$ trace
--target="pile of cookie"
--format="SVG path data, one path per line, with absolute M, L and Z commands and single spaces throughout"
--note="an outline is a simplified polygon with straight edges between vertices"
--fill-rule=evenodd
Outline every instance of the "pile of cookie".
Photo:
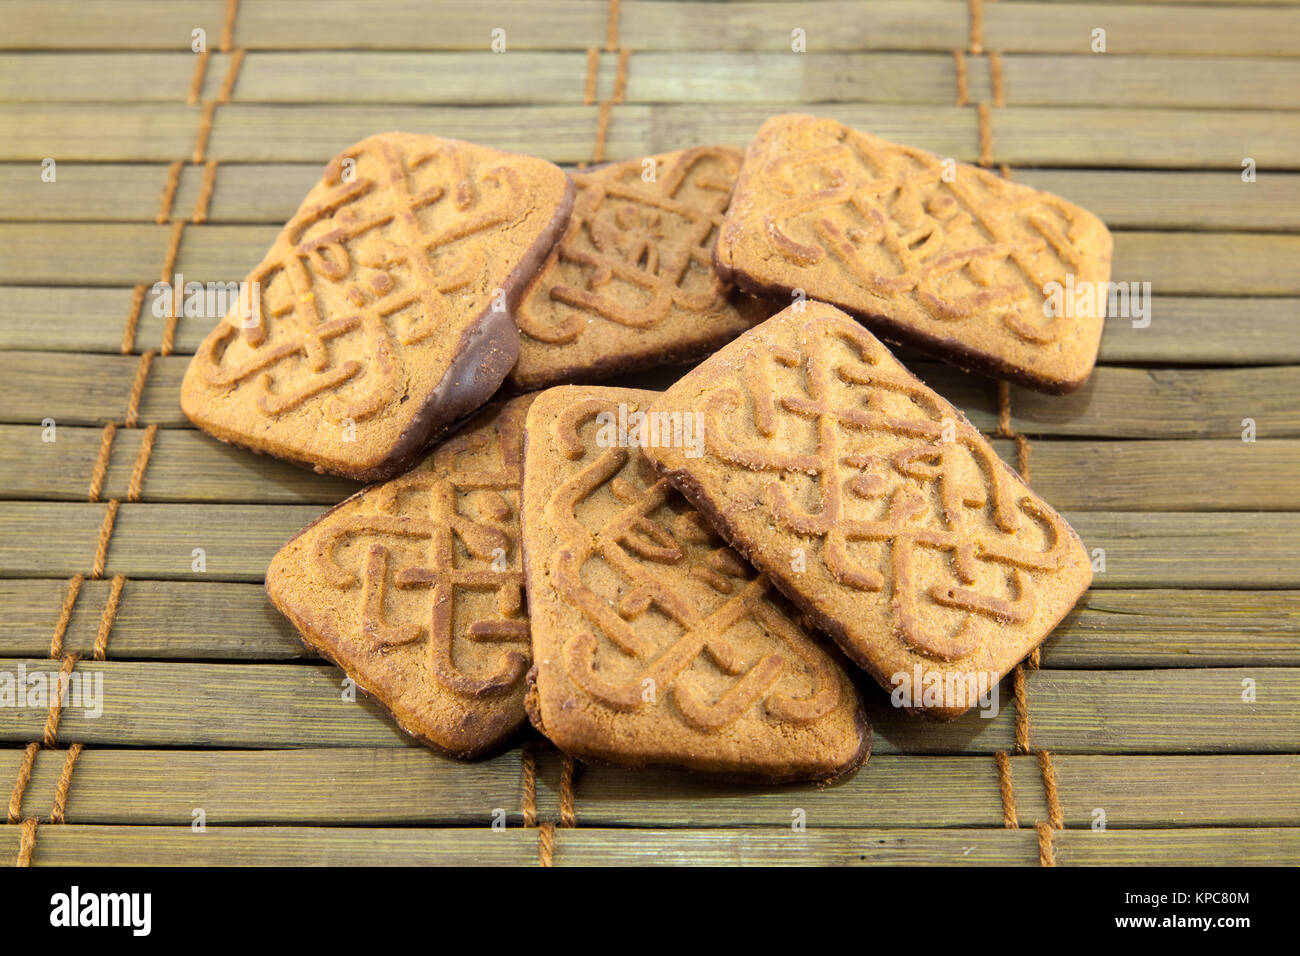
M 467 758 L 498 749 L 526 720 L 573 757 L 625 765 L 670 765 L 755 780 L 830 780 L 865 761 L 872 740 L 862 701 L 864 671 L 900 706 L 927 717 L 955 718 L 1043 641 L 1091 583 L 1090 561 L 1074 531 L 1005 464 L 961 412 L 911 374 L 873 333 L 961 366 L 1051 392 L 1078 388 L 1095 363 L 1103 318 L 1084 309 L 1047 308 L 1051 285 L 1107 282 L 1112 240 L 1098 218 L 1064 201 L 991 174 L 810 116 L 782 115 L 765 122 L 747 151 L 713 145 L 566 173 L 548 162 L 453 140 L 397 133 L 370 137 L 336 157 L 245 284 L 246 295 L 197 350 L 181 388 L 184 413 L 214 437 L 323 471 L 373 483 L 297 534 L 270 563 L 267 594 L 313 648 L 337 663 L 411 734 L 448 753 Z M 587 384 L 633 370 L 704 358 L 665 392 Z

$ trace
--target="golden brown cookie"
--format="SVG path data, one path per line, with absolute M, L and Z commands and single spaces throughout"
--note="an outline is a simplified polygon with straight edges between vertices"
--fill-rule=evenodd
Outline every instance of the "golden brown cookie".
M 711 251 L 743 154 L 735 147 L 707 146 L 602 166 L 573 176 L 578 189 L 574 212 L 565 235 L 529 287 L 516 314 L 521 333 L 519 360 L 509 378 L 517 388 L 535 388 L 558 383 L 591 380 L 622 372 L 704 356 L 776 310 L 768 304 L 737 293 L 716 277 Z
M 199 348 L 186 373 L 181 394 L 182 409 L 195 424 L 216 437 L 323 471 L 361 480 L 382 480 L 404 471 L 440 432 L 484 403 L 496 391 L 517 358 L 518 336 L 512 313 L 520 294 L 562 232 L 572 207 L 573 187 L 561 169 L 543 160 L 436 137 L 393 133 L 369 137 L 336 157 L 246 282 L 256 293 L 230 311 Z
M 900 692 L 894 701 L 932 717 L 955 717 L 976 702 L 970 691 L 991 686 L 1039 644 L 1085 592 L 1092 578 L 1089 558 L 1074 531 L 1006 465 L 960 412 L 912 375 L 860 324 L 829 305 L 811 302 L 783 311 L 707 359 L 654 402 L 651 413 L 701 414 L 702 454 L 691 458 L 677 447 L 650 447 L 645 453 L 722 534 L 886 689 Z
M 789 113 L 766 120 L 749 147 L 714 253 L 719 274 L 750 294 L 826 301 L 856 316 L 882 337 L 923 350 L 947 362 L 1050 392 L 1070 392 L 1085 383 L 1097 359 L 1113 249 L 1111 236 L 1098 217 L 1053 195 L 1010 182 L 990 172 L 859 132 L 834 121 Z
M 860 765 L 869 751 L 870 733 L 856 689 L 834 657 L 794 621 L 792 611 L 749 566 L 712 533 L 696 511 L 656 474 L 619 421 L 646 409 L 657 393 L 628 389 L 567 386 L 542 392 L 527 417 L 524 498 L 525 565 L 535 662 L 526 703 L 532 723 L 565 752 L 586 759 L 626 765 L 671 765 L 731 776 L 765 780 L 828 779 Z
M 523 422 L 531 395 L 484 410 L 407 474 L 352 496 L 307 527 L 278 552 L 267 571 L 266 590 L 275 606 L 295 624 L 305 642 L 333 661 L 392 714 L 403 730 L 455 756 L 470 757 L 492 750 L 524 721 L 525 676 L 530 658 L 519 543 L 519 510 Z

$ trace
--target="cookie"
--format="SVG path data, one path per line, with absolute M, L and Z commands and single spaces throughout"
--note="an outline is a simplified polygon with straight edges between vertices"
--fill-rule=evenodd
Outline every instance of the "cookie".
M 526 425 L 524 499 L 524 559 L 535 661 L 526 703 L 532 723 L 565 752 L 583 759 L 626 765 L 671 765 L 733 777 L 765 780 L 830 779 L 859 765 L 869 752 L 870 732 L 857 691 L 836 659 L 801 627 L 769 584 L 710 531 L 698 513 L 654 472 L 636 444 L 637 427 L 623 428 L 619 422 L 646 409 L 657 393 L 628 389 L 566 386 L 544 391 L 530 410 Z
M 350 497 L 303 530 L 276 554 L 267 572 L 266 589 L 271 601 L 295 625 L 305 642 L 341 667 L 359 687 L 373 696 L 406 732 L 452 755 L 469 758 L 496 748 L 524 722 L 525 679 L 531 655 L 518 542 L 523 423 L 530 395 L 484 410 L 410 472 Z
M 1045 392 L 1069 392 L 1083 385 L 1095 364 L 1103 325 L 1112 251 L 1112 236 L 1096 216 L 1055 196 L 1010 182 L 990 172 L 867 135 L 830 120 L 790 114 L 765 121 L 749 148 L 714 251 L 718 273 L 750 294 L 825 301 L 855 315 L 880 337 L 917 348 L 959 367 L 1008 379 Z
M 325 472 L 365 481 L 384 480 L 406 469 L 439 433 L 483 404 L 497 390 L 517 358 L 518 333 L 511 313 L 522 291 L 562 233 L 572 206 L 573 187 L 561 169 L 543 160 L 436 137 L 391 133 L 369 137 L 337 156 L 246 281 L 249 290 L 200 346 L 184 377 L 181 408 L 195 424 L 215 437 Z
M 957 717 L 1040 643 L 1090 586 L 1090 559 L 1074 531 L 1005 464 L 960 412 L 907 371 L 877 339 L 849 316 L 823 303 L 794 305 L 742 336 L 692 371 L 654 402 L 651 414 L 700 415 L 700 455 L 694 458 L 675 447 L 649 447 L 644 453 L 732 544 L 896 698 L 896 703 L 935 718 Z
M 536 388 L 564 382 L 589 381 L 614 374 L 704 356 L 776 310 L 769 305 L 739 294 L 717 278 L 712 261 L 712 248 L 743 154 L 734 147 L 707 146 L 606 165 L 574 175 L 578 196 L 566 233 L 525 293 L 516 315 L 521 334 L 519 360 L 509 378 L 517 388 Z

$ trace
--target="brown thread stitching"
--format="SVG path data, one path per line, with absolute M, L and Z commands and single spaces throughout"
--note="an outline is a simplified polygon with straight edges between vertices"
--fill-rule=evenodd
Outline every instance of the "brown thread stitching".
M 127 501 L 132 503 L 139 502 L 141 498 L 144 474 L 155 440 L 159 427 L 157 423 L 148 425 L 143 435 L 128 487 Z
M 983 14 L 981 0 L 969 0 L 970 28 L 970 37 L 969 44 L 971 53 L 977 55 L 981 53 L 983 49 L 982 35 L 983 25 Z
M 233 41 L 233 35 L 238 5 L 238 0 L 227 0 L 224 19 L 219 48 L 222 52 L 229 52 Z
M 161 198 L 160 207 L 155 219 L 157 225 L 164 225 L 170 220 L 173 202 L 179 183 L 183 165 L 183 161 L 177 160 L 170 165 L 168 175 Z
M 20 766 L 18 776 L 11 794 L 8 806 L 7 823 L 12 824 L 18 823 L 21 818 L 21 809 L 24 792 L 31 777 L 36 756 L 39 746 L 35 741 L 26 746 L 23 762 Z
M 1018 829 L 1018 816 L 1016 808 L 1011 771 L 1011 767 L 1008 755 L 1005 751 L 996 751 L 995 758 L 999 780 L 999 785 L 1003 811 L 1003 824 L 1006 829 Z
M 600 55 L 599 50 L 593 46 L 586 50 L 586 75 L 583 101 L 583 105 L 595 105 Z
M 145 284 L 138 284 L 134 287 L 130 312 L 128 316 L 121 345 L 121 354 L 130 354 L 134 349 L 134 344 L 139 318 L 147 288 Z
M 182 220 L 174 223 L 161 272 L 160 280 L 165 283 L 171 283 L 177 257 L 186 223 Z
M 112 580 L 110 591 L 103 610 L 92 653 L 93 660 L 105 662 L 109 637 L 117 613 L 126 578 L 124 574 L 116 574 Z
M 192 162 L 197 165 L 204 161 L 216 106 L 216 100 L 209 100 L 203 106 L 203 112 L 201 118 L 196 145 L 192 157 Z
M 200 99 L 210 53 L 206 49 L 198 54 L 186 101 L 188 105 L 197 105 Z
M 129 395 L 127 408 L 124 420 L 125 427 L 136 428 L 138 421 L 139 409 L 148 373 L 155 353 L 150 349 L 141 355 Z
M 613 94 L 613 103 L 618 104 L 624 103 L 625 98 L 629 64 L 631 51 L 627 48 L 620 48 L 618 63 Z
M 53 749 L 57 743 L 57 735 L 60 722 L 63 702 L 63 696 L 62 689 L 67 686 L 76 662 L 75 656 L 71 654 L 66 654 L 62 661 L 57 686 L 57 690 L 52 696 L 43 735 L 43 741 L 46 748 Z
M 965 54 L 960 49 L 953 49 L 953 54 L 956 73 L 957 97 L 957 105 L 961 107 L 969 105 L 968 75 Z
M 1064 829 L 1063 810 L 1060 801 L 1056 773 L 1050 752 L 1045 750 L 1037 753 L 1038 762 L 1048 806 L 1050 823 L 1054 829 Z
M 233 52 L 225 75 L 216 100 L 218 104 L 226 105 L 231 102 L 232 95 L 246 51 L 241 48 Z
M 541 824 L 539 831 L 539 865 L 543 867 L 552 867 L 553 863 L 555 844 L 555 824 L 549 822 Z
M 596 135 L 596 139 L 591 162 L 597 164 L 603 162 L 605 157 L 605 143 L 609 126 L 612 103 L 604 100 L 599 106 L 598 122 Z
M 1053 867 L 1057 865 L 1055 860 L 1052 829 L 1048 824 L 1040 822 L 1035 825 L 1038 837 L 1039 861 L 1041 867 Z
M 1026 754 L 1030 752 L 1029 719 L 1024 664 L 1018 664 L 1013 673 L 1013 690 L 1015 705 L 1015 749 L 1018 754 Z
M 57 620 L 51 642 L 50 657 L 56 659 L 61 656 L 65 634 L 77 599 L 85 579 L 83 575 L 77 573 L 69 580 L 69 584 L 59 616 Z
M 38 822 L 37 818 L 30 818 L 22 823 L 21 840 L 16 866 L 21 867 L 30 866 L 34 850 L 35 838 Z
M 92 570 L 91 578 L 96 581 L 103 577 L 109 543 L 120 504 L 117 499 L 111 499 L 108 504 L 100 530 Z
M 118 426 L 114 423 L 110 423 L 103 428 L 100 445 L 96 459 L 92 469 L 89 491 L 89 502 L 98 503 L 109 464 L 114 439 Z
M 568 828 L 576 827 L 574 780 L 575 767 L 573 758 L 566 754 L 563 759 L 561 775 L 560 802 L 560 826 Z
M 610 0 L 608 8 L 606 46 L 607 52 L 614 52 L 619 48 L 620 0 Z
M 73 743 L 69 747 L 56 789 L 49 821 L 53 824 L 63 824 L 65 820 L 65 813 L 73 772 L 79 757 L 85 746 L 81 743 Z
M 1017 450 L 1017 469 L 1025 483 L 1029 483 L 1029 466 L 1031 451 L 1031 447 L 1027 438 L 1018 432 L 1013 435 Z
M 595 141 L 591 163 L 603 163 L 606 155 L 606 142 L 611 119 L 612 105 L 623 102 L 625 97 L 630 51 L 619 47 L 619 0 L 610 0 L 608 11 L 606 46 L 606 52 L 615 52 L 619 53 L 618 66 L 611 98 L 600 102 Z M 586 168 L 587 163 L 578 163 L 578 169 Z
M 979 125 L 979 165 L 984 168 L 990 168 L 994 165 L 993 154 L 993 136 L 990 109 L 987 103 L 981 102 L 976 105 Z
M 1006 103 L 1003 75 L 1003 68 L 1002 53 L 993 50 L 989 55 L 993 96 L 993 105 L 997 107 L 1005 107 Z
M 1012 435 L 1010 412 L 1010 399 L 1009 382 L 1000 380 L 996 382 L 997 390 L 998 421 L 996 433 L 997 437 L 1006 438 Z
M 216 160 L 208 160 L 205 165 L 201 184 L 192 215 L 192 221 L 197 224 L 206 223 L 208 216 L 208 208 L 215 183 L 216 173 L 218 164 Z
M 522 811 L 524 827 L 529 828 L 535 827 L 537 823 L 536 814 L 536 760 L 532 743 L 526 743 L 522 749 L 523 794 L 522 803 Z

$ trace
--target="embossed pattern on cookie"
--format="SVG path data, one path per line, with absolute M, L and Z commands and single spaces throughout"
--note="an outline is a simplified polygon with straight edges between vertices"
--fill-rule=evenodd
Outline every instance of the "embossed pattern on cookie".
M 547 390 L 536 401 L 528 415 L 524 489 L 524 548 L 534 659 L 527 704 L 531 721 L 564 751 L 582 758 L 627 765 L 668 764 L 702 771 L 765 780 L 828 779 L 855 767 L 866 757 L 871 738 L 856 690 L 836 659 L 791 618 L 792 611 L 768 583 L 718 538 L 689 504 L 655 473 L 636 445 L 636 426 L 620 440 L 620 411 L 633 422 L 657 394 L 637 390 L 571 386 Z
M 531 395 L 483 411 L 406 475 L 355 494 L 306 528 L 277 553 L 267 573 L 266 589 L 274 605 L 294 623 L 306 643 L 342 667 L 358 686 L 375 697 L 405 731 L 455 756 L 469 757 L 494 749 L 524 721 L 524 679 L 530 658 L 528 623 L 524 604 L 519 525 L 523 422 Z
M 392 133 L 370 137 L 336 156 L 245 284 L 249 291 L 204 341 L 191 362 L 182 387 L 182 408 L 196 425 L 220 439 L 357 480 L 381 480 L 405 470 L 437 434 L 490 399 L 517 358 L 518 334 L 510 311 L 562 231 L 572 205 L 572 185 L 560 168 L 542 160 L 437 137 Z
M 740 165 L 742 151 L 734 147 L 706 146 L 603 166 L 573 175 L 577 188 L 574 211 L 565 235 L 529 287 L 516 314 L 521 333 L 519 360 L 509 378 L 521 389 L 598 378 L 625 371 L 684 360 L 708 353 L 776 310 L 739 293 L 718 279 L 712 260 L 712 247 Z
M 1092 579 L 1089 557 L 1072 529 L 1007 466 L 959 411 L 908 372 L 876 338 L 845 314 L 822 303 L 807 303 L 801 313 L 793 306 L 752 330 L 689 373 L 655 402 L 651 413 L 702 414 L 702 455 L 692 459 L 675 447 L 649 447 L 645 453 L 719 530 L 887 690 L 916 689 L 895 699 L 931 717 L 956 717 L 1040 643 L 1083 594 Z
M 886 141 L 828 120 L 792 114 L 769 118 L 751 143 L 714 252 L 719 273 L 751 294 L 781 296 L 788 304 L 794 290 L 851 312 L 881 336 L 924 350 L 948 362 L 1051 392 L 1073 391 L 1087 380 L 1095 363 L 1102 331 L 1112 252 L 1112 236 L 1096 216 L 1058 197 L 1008 181 L 988 171 Z

